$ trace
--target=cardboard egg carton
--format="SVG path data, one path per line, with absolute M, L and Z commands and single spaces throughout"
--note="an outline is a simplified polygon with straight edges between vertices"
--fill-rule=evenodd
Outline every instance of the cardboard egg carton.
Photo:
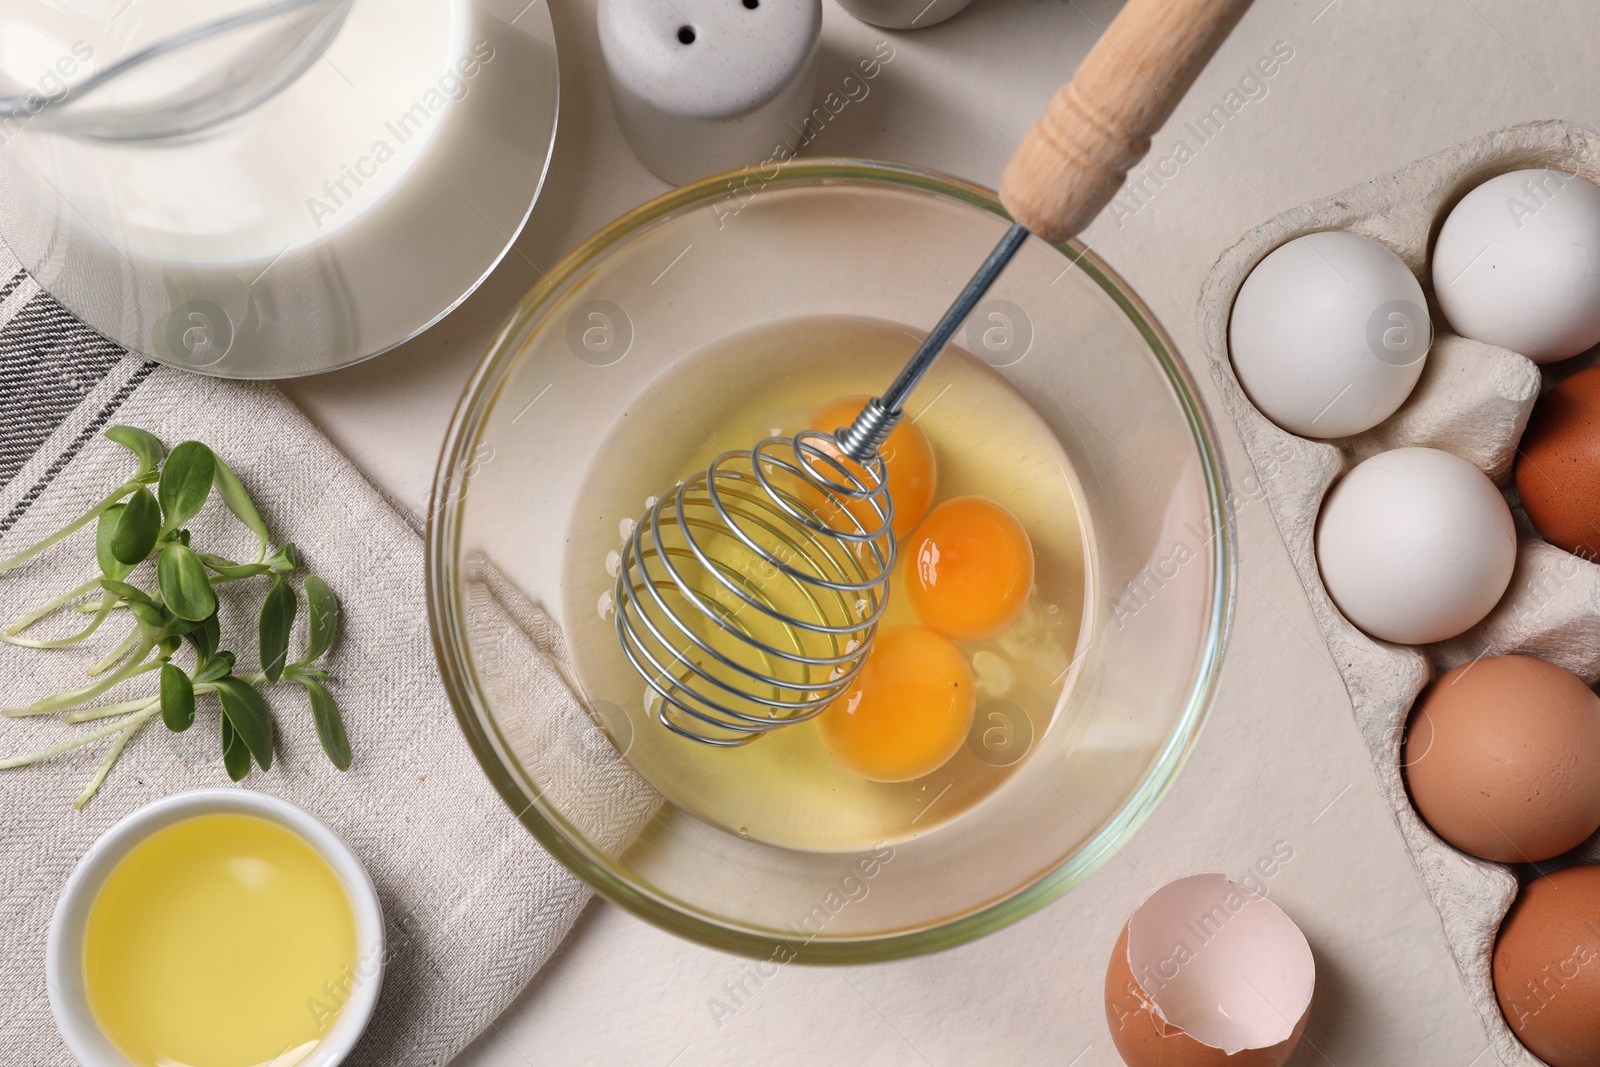
M 1455 202 L 1483 181 L 1505 171 L 1546 166 L 1599 182 L 1600 139 L 1569 123 L 1551 121 L 1518 125 L 1460 145 L 1338 194 L 1295 208 L 1253 229 L 1218 259 L 1202 289 L 1197 310 L 1200 333 L 1222 401 L 1256 470 L 1331 657 L 1345 683 L 1378 782 L 1443 925 L 1444 933 L 1495 1053 L 1505 1067 L 1541 1065 L 1517 1040 L 1499 1012 L 1490 966 L 1496 933 L 1519 888 L 1516 869 L 1467 856 L 1439 839 L 1417 815 L 1407 795 L 1400 762 L 1405 723 L 1422 688 L 1437 674 L 1486 654 L 1525 653 L 1565 666 L 1592 684 L 1600 679 L 1600 568 L 1541 540 L 1518 510 L 1519 554 L 1509 590 L 1490 615 L 1473 630 L 1431 646 L 1404 646 L 1373 640 L 1346 621 L 1320 582 L 1313 537 L 1322 497 L 1335 480 L 1359 461 L 1386 449 L 1421 445 L 1453 452 L 1484 470 L 1516 502 L 1511 477 L 1516 448 L 1541 388 L 1541 369 L 1519 354 L 1451 334 L 1433 295 L 1427 257 L 1440 226 Z M 1228 353 L 1228 324 L 1234 299 L 1250 271 L 1273 249 L 1308 232 L 1344 229 L 1377 240 L 1396 252 L 1418 277 L 1427 295 L 1436 337 L 1420 380 L 1404 407 L 1368 433 L 1330 442 L 1306 440 L 1279 428 L 1254 407 L 1233 372 Z M 1543 377 L 1554 380 L 1586 363 L 1585 357 L 1544 368 Z M 1593 840 L 1575 858 L 1600 859 L 1600 848 Z

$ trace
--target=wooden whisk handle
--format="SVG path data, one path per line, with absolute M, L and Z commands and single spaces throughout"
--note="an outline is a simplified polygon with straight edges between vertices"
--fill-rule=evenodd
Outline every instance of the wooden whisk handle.
M 1058 89 L 1045 113 L 1032 127 L 1003 171 L 1000 199 L 1012 216 L 1038 236 L 1055 242 L 1081 231 L 1115 195 L 1129 169 L 1148 152 L 1151 135 L 1169 118 L 1177 103 L 1249 5 L 1250 0 L 1129 0 L 1082 62 L 1070 82 Z

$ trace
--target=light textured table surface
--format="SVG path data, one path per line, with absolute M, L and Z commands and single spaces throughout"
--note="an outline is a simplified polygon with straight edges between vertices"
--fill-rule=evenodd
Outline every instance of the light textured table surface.
M 930 958 L 846 969 L 783 968 L 719 1023 L 708 1004 L 747 974 L 747 961 L 680 941 L 603 902 L 591 906 L 564 950 L 490 1032 L 457 1062 L 463 1067 L 570 1064 L 998 1064 L 1117 1065 L 1101 1006 L 1105 957 L 1127 912 L 1159 883 L 1204 869 L 1240 875 L 1278 846 L 1294 850 L 1269 891 L 1306 931 L 1318 960 L 1317 1004 L 1296 1065 L 1482 1067 L 1492 1059 L 1401 841 L 1376 791 L 1342 686 L 1320 640 L 1266 507 L 1256 498 L 1240 507 L 1241 567 L 1233 645 L 1216 706 L 1190 761 L 1161 807 L 1118 856 L 1056 904 L 986 940 Z M 1600 9 L 1581 0 L 1529 4 L 1501 0 L 1258 0 L 1154 143 L 1159 156 L 1185 140 L 1193 154 L 1160 189 L 1097 222 L 1084 236 L 1143 296 L 1195 366 L 1194 297 L 1217 255 L 1252 223 L 1490 129 L 1537 117 L 1600 123 Z M 549 182 L 516 249 L 470 301 L 420 339 L 355 369 L 287 385 L 292 397 L 377 481 L 417 512 L 424 512 L 439 445 L 462 385 L 512 304 L 545 269 L 596 227 L 666 188 L 634 160 L 616 130 L 595 39 L 594 0 L 560 0 L 552 10 L 561 51 L 562 116 Z M 886 38 L 897 52 L 864 100 L 850 104 L 811 145 L 811 153 L 907 160 L 994 185 L 1014 144 L 1117 8 L 1104 0 L 979 0 L 949 23 L 894 35 L 857 22 L 826 0 L 819 92 Z M 1294 56 L 1216 136 L 1202 144 L 1183 126 L 1207 111 L 1280 41 Z M 1236 483 L 1248 472 L 1230 430 L 1222 426 Z

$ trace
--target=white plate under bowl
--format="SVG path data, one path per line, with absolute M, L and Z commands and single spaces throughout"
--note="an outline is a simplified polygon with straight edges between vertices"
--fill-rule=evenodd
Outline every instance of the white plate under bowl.
M 46 949 L 46 979 L 52 1012 L 67 1047 L 82 1067 L 130 1067 L 129 1062 L 98 1029 L 84 989 L 82 946 L 87 917 L 98 892 L 113 868 L 136 846 L 161 829 L 194 817 L 212 814 L 245 814 L 267 819 L 290 830 L 311 845 L 334 870 L 349 899 L 355 916 L 357 957 L 356 980 L 330 1031 L 296 1067 L 334 1067 L 346 1058 L 368 1024 L 379 995 L 385 949 L 383 918 L 375 887 L 359 861 L 327 826 L 300 808 L 270 795 L 241 788 L 212 788 L 174 794 L 135 811 L 111 827 L 89 849 L 66 882 L 51 919 Z
M 546 5 L 522 0 L 357 0 L 326 55 L 284 91 L 243 116 L 191 138 L 141 143 L 88 141 L 29 127 L 27 117 L 0 117 L 0 236 L 46 290 L 79 318 L 134 353 L 224 378 L 281 378 L 323 372 L 379 354 L 422 332 L 467 298 L 506 253 L 526 221 L 545 178 L 555 133 L 558 98 L 556 44 Z M 18 18 L 0 19 L 0 60 L 8 80 L 30 85 L 49 76 L 56 61 L 81 73 L 99 69 L 144 44 L 139 16 L 173 0 L 121 2 L 91 0 L 72 9 L 40 4 L 37 26 Z

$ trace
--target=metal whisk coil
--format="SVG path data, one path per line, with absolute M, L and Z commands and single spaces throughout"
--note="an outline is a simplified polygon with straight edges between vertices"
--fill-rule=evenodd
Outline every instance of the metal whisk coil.
M 654 503 L 625 540 L 614 592 L 616 630 L 623 650 L 653 694 L 655 713 L 663 725 L 689 739 L 720 746 L 740 745 L 769 730 L 808 719 L 822 711 L 847 688 L 861 668 L 887 601 L 887 581 L 896 557 L 884 463 L 875 451 L 863 461 L 849 460 L 834 435 L 808 430 L 789 438 L 769 437 L 750 450 L 721 453 L 709 467 Z

